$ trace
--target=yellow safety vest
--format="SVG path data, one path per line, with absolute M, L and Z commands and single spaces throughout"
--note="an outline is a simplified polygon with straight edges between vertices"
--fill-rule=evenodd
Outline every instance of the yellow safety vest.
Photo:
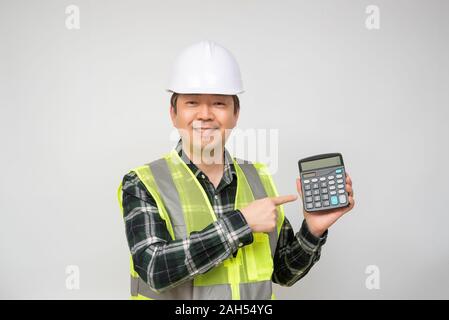
M 278 206 L 278 216 L 277 227 L 272 233 L 253 233 L 254 240 L 252 244 L 240 248 L 236 257 L 231 257 L 207 272 L 196 276 L 192 280 L 161 293 L 157 293 L 150 289 L 149 285 L 140 278 L 134 268 L 131 256 L 131 295 L 133 299 L 269 299 L 273 299 L 271 278 L 273 271 L 273 258 L 276 248 L 278 236 L 284 220 L 284 211 L 282 206 Z M 204 190 L 195 176 L 174 150 L 160 159 L 132 170 L 136 173 L 156 202 L 160 216 L 164 221 L 173 240 L 188 237 L 191 232 L 199 231 L 217 220 L 215 213 Z M 237 186 L 235 204 L 235 209 L 241 209 L 254 200 L 278 195 L 276 188 L 266 166 L 262 164 L 233 159 L 237 177 Z M 118 200 L 123 214 L 122 199 L 122 184 L 118 189 Z

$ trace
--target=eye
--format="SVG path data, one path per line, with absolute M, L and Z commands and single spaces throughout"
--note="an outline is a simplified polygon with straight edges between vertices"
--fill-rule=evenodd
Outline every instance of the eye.
M 196 104 L 196 101 L 187 101 L 186 104 L 188 105 L 192 105 Z
M 221 102 L 215 102 L 214 105 L 226 106 L 225 105 L 225 104 Z

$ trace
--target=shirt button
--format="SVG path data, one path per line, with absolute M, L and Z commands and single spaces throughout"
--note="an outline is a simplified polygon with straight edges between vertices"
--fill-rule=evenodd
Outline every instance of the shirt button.
M 214 198 L 217 199 L 219 198 L 218 195 L 215 195 Z
M 205 177 L 202 173 L 201 177 L 204 179 Z

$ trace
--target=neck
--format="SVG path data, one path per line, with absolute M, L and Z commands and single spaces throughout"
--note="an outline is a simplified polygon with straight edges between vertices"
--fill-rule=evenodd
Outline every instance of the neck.
M 190 144 L 186 144 L 183 140 L 183 151 L 190 160 L 193 163 L 203 172 L 208 176 L 223 173 L 224 165 L 224 146 L 220 145 L 211 149 L 206 149 L 196 148 Z

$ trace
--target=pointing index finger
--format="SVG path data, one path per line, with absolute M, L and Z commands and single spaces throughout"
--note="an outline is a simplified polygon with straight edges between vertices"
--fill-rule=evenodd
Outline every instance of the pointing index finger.
M 279 196 L 270 198 L 273 200 L 273 201 L 275 205 L 282 205 L 282 204 L 294 201 L 297 199 L 297 195 L 296 195 L 290 194 L 292 195 Z

